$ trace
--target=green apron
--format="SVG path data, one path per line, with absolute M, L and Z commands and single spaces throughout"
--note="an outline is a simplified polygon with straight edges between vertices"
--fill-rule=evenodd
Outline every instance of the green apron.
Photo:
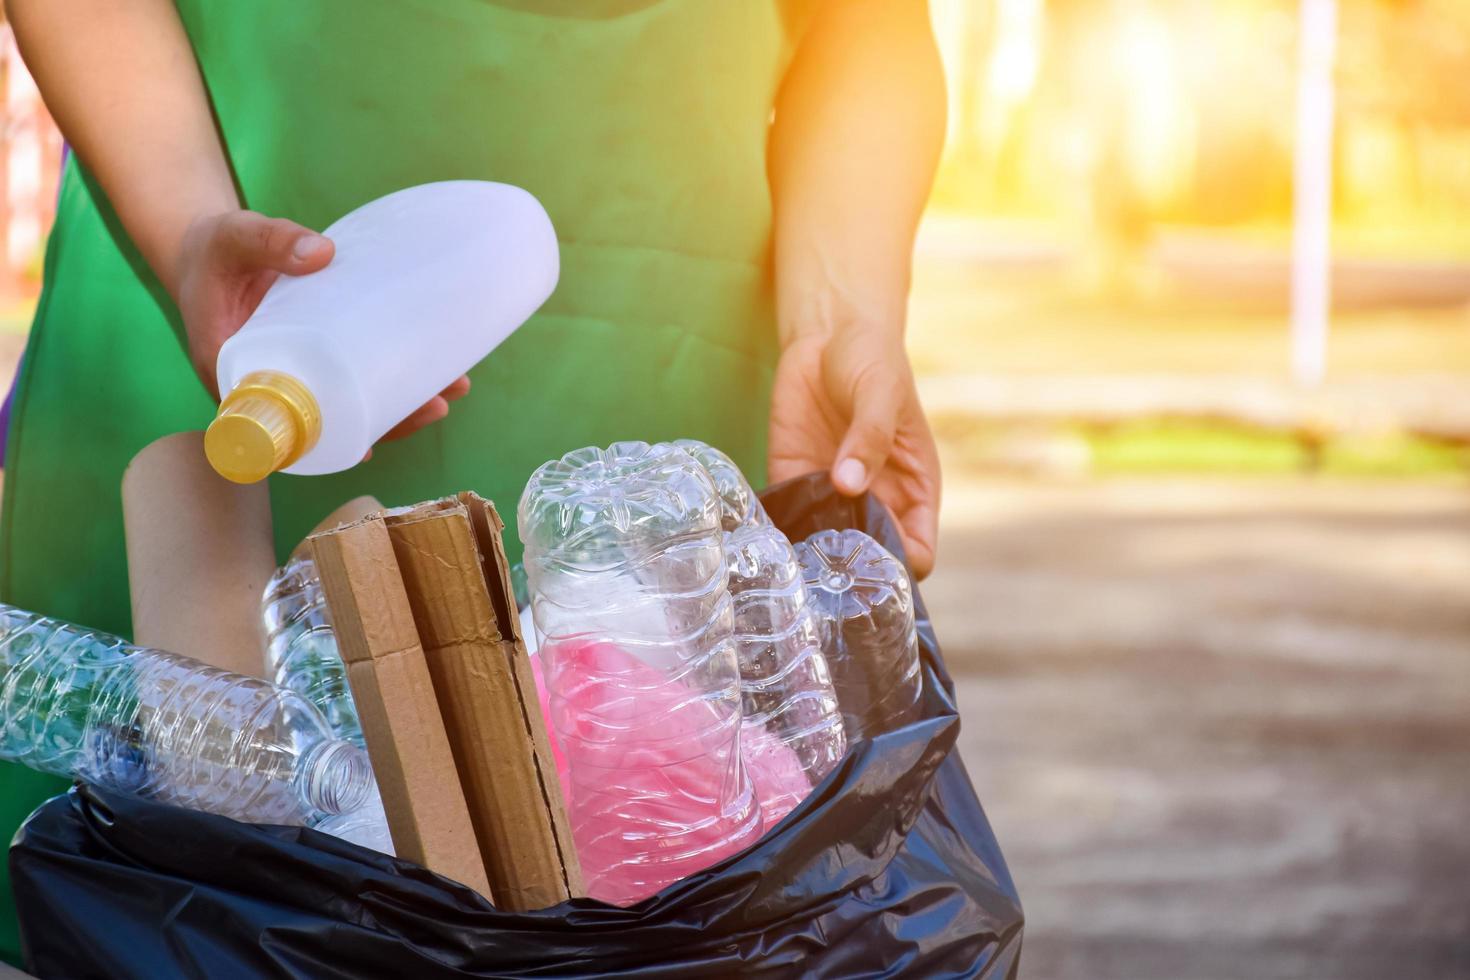
M 320 229 L 358 205 L 404 186 L 459 177 L 503 181 L 529 189 L 547 207 L 561 242 L 561 284 L 544 308 L 472 373 L 473 391 L 442 424 L 378 449 L 370 463 L 331 477 L 272 479 L 277 549 L 284 553 L 333 507 L 361 493 L 398 505 L 472 488 L 493 499 L 511 524 L 521 488 L 534 466 L 571 448 L 623 439 L 701 438 L 726 450 L 756 479 L 763 475 L 766 420 L 776 347 L 768 266 L 771 212 L 764 151 L 773 100 L 811 0 L 178 0 L 247 207 Z M 160 435 L 206 426 L 215 409 L 184 357 L 177 314 L 132 247 L 86 169 L 69 166 L 46 259 L 45 284 L 14 406 L 0 520 L 0 597 L 18 606 L 127 636 L 130 624 L 119 483 L 130 456 Z M 65 782 L 0 764 L 0 833 L 4 837 Z M 6 871 L 0 870 L 0 959 L 19 956 Z

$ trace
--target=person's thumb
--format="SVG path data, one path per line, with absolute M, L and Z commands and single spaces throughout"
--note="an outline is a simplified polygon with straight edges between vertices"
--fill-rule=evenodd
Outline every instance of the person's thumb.
M 329 263 L 334 253 L 334 246 L 330 239 L 287 219 L 271 218 L 252 212 L 242 211 L 229 216 L 222 232 L 223 244 L 233 261 L 247 268 L 272 270 L 287 275 L 302 275 L 320 270 Z
M 854 393 L 851 421 L 834 461 L 831 473 L 832 484 L 843 494 L 854 496 L 864 491 L 887 462 L 893 448 L 899 413 L 903 403 L 904 392 L 899 378 L 889 378 L 862 386 Z

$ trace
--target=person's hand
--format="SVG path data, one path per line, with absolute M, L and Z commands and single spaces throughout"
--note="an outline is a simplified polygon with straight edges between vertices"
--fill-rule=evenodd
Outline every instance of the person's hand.
M 850 324 L 823 335 L 801 335 L 790 341 L 778 362 L 772 400 L 768 468 L 772 482 L 826 469 L 838 491 L 852 497 L 869 488 L 896 515 L 911 567 L 921 579 L 932 570 L 935 559 L 940 488 L 939 455 L 918 399 L 910 364 L 896 331 Z
M 176 301 L 183 319 L 191 362 L 207 389 L 218 400 L 216 365 L 219 349 L 245 322 L 256 309 L 268 288 L 282 275 L 302 276 L 327 267 L 335 251 L 330 239 L 286 219 L 270 218 L 251 211 L 235 210 L 196 219 L 184 235 L 176 276 Z M 400 438 L 448 415 L 450 402 L 469 392 L 469 379 L 463 376 L 388 432 L 383 439 Z

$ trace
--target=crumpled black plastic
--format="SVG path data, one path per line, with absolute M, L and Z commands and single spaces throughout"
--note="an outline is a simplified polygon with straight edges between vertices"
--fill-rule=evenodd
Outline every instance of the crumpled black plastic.
M 42 977 L 585 977 L 615 975 L 649 978 L 757 976 L 1015 978 L 1018 968 L 1024 917 L 1001 852 L 954 746 L 959 726 L 952 686 L 920 598 L 920 641 L 926 665 L 925 719 L 857 745 L 812 795 L 753 847 L 627 910 L 584 898 L 530 914 L 497 911 L 477 894 L 426 869 L 302 828 L 254 826 L 81 785 L 39 807 L 17 834 L 9 854 L 28 970 Z M 777 486 L 763 495 L 768 512 L 794 540 L 827 527 L 860 527 L 902 556 L 893 520 L 873 498 L 844 499 L 815 474 Z

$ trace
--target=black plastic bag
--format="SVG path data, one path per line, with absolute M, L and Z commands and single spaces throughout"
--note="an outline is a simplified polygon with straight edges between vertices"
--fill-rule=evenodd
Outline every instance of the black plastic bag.
M 922 600 L 917 598 L 926 681 L 924 719 L 853 747 L 842 764 L 802 804 L 751 848 L 626 910 L 584 898 L 532 913 L 501 913 L 472 891 L 417 866 L 306 829 L 252 826 L 81 785 L 39 807 L 18 833 L 9 853 L 27 964 L 40 977 L 576 977 L 618 975 L 656 978 L 755 976 L 1015 978 L 1024 921 L 1015 888 L 955 746 L 959 723 L 948 678 Z M 892 519 L 876 500 L 840 498 L 821 475 L 783 483 L 762 496 L 769 512 L 794 540 L 827 527 L 860 527 L 902 556 Z

